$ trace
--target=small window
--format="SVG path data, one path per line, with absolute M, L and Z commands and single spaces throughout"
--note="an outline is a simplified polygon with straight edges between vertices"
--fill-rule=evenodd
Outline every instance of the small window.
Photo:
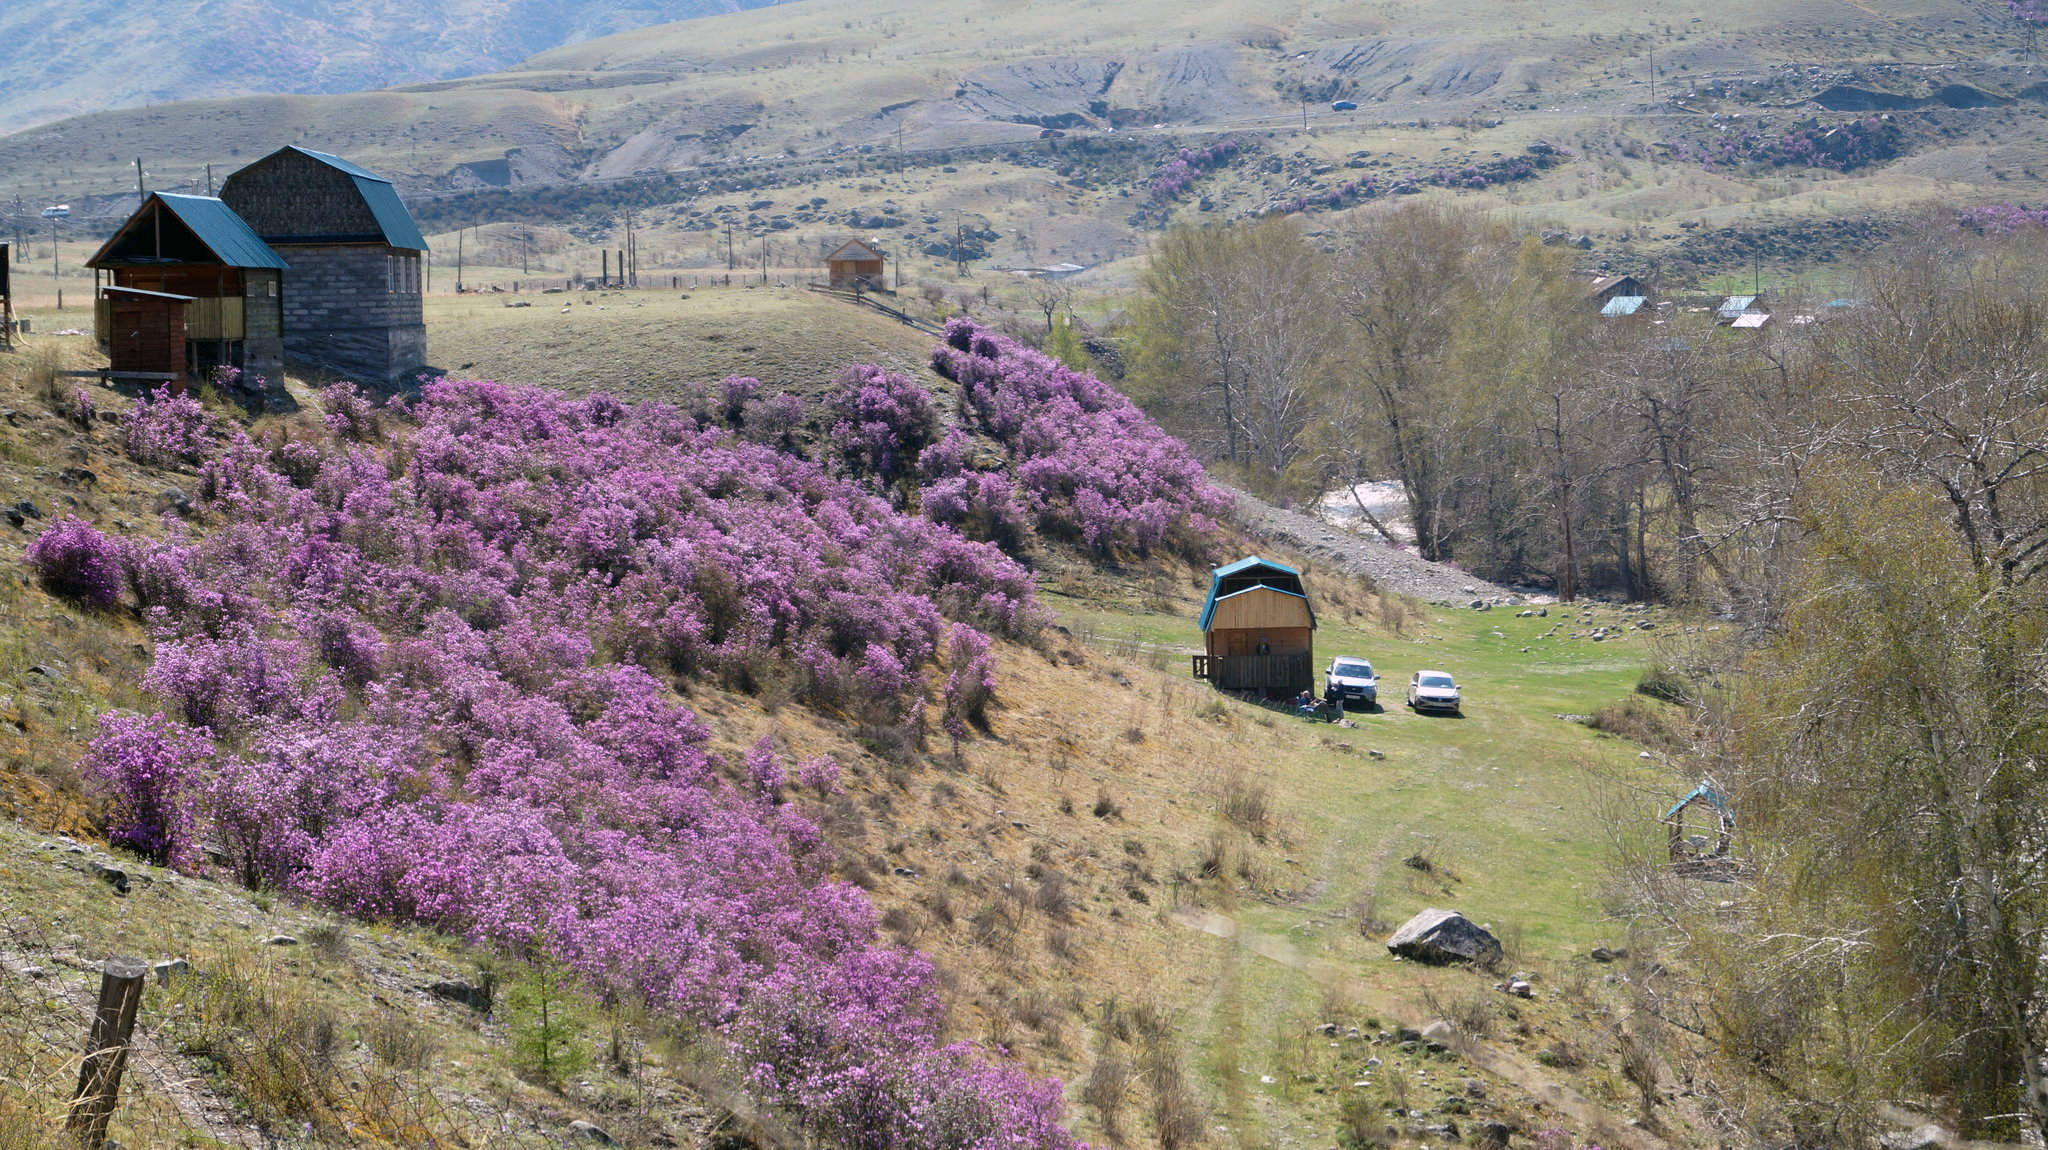
M 271 298 L 276 298 L 278 294 L 278 284 L 276 280 L 271 280 L 267 282 L 267 295 Z

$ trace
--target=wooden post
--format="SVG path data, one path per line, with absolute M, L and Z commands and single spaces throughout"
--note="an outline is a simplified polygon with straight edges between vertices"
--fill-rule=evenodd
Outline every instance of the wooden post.
M 102 985 L 76 1090 L 66 1125 L 87 1150 L 99 1150 L 105 1143 L 108 1123 L 116 1103 L 148 966 L 140 957 L 110 957 L 103 965 Z

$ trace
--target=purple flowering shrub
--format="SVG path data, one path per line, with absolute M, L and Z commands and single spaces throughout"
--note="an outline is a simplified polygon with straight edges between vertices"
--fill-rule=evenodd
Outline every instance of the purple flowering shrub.
M 124 414 L 121 425 L 125 450 L 137 461 L 152 465 L 195 464 L 201 461 L 213 445 L 212 422 L 196 399 L 184 393 L 174 394 L 166 385 L 154 391 Z
M 431 382 L 403 425 L 362 443 L 355 414 L 334 422 L 321 442 L 234 439 L 203 467 L 200 495 L 221 525 L 205 538 L 137 542 L 125 569 L 158 639 L 146 685 L 173 718 L 105 720 L 86 772 L 109 788 L 123 840 L 163 857 L 203 832 L 241 879 L 367 917 L 417 922 L 569 967 L 602 992 L 631 996 L 727 1038 L 737 1078 L 811 1134 L 850 1145 L 1067 1148 L 1058 1087 L 941 1041 L 943 1017 L 924 958 L 880 947 L 874 910 L 858 888 L 830 879 L 831 854 L 814 816 L 839 779 L 830 758 L 791 764 L 767 741 L 730 763 L 709 749 L 710 732 L 667 685 L 677 676 L 718 676 L 745 689 L 764 677 L 793 677 L 816 691 L 905 696 L 916 723 L 931 679 L 948 671 L 947 707 L 965 716 L 992 677 L 991 635 L 1027 637 L 1041 622 L 1028 572 L 994 548 L 892 507 L 860 484 L 659 403 L 630 406 L 481 382 Z
M 835 379 L 835 389 L 828 402 L 834 421 L 830 435 L 842 458 L 856 474 L 872 476 L 886 485 L 905 475 L 925 447 L 938 440 L 940 420 L 929 392 L 910 378 L 870 365 L 854 365 L 843 369 Z
M 1846 172 L 1897 156 L 1904 145 L 1904 135 L 1896 125 L 1877 116 L 1837 123 L 1812 122 L 1779 136 L 1743 131 L 1722 132 L 1702 142 L 1689 146 L 1682 142 L 1665 144 L 1679 158 L 1691 158 L 1710 172 L 1720 166 L 1817 167 Z
M 181 725 L 159 713 L 148 717 L 109 715 L 101 719 L 100 730 L 78 768 L 85 781 L 109 802 L 109 841 L 132 850 L 159 865 L 189 861 L 193 818 L 192 805 L 202 767 L 213 754 L 213 743 L 203 732 Z
M 1148 190 L 1155 201 L 1167 202 L 1178 199 L 1200 178 L 1228 164 L 1240 151 L 1240 144 L 1233 138 L 1202 149 L 1183 148 L 1163 160 L 1155 174 Z
M 966 625 L 956 624 L 949 631 L 948 654 L 949 674 L 942 689 L 943 711 L 942 726 L 955 740 L 967 738 L 967 724 L 986 725 L 986 706 L 993 698 L 995 687 L 994 662 L 988 637 Z
M 1103 382 L 963 317 L 947 322 L 944 343 L 933 350 L 933 368 L 961 386 L 962 421 L 1000 445 L 1007 455 L 1009 491 L 976 479 L 972 485 L 935 483 L 927 496 L 927 513 L 950 519 L 965 516 L 980 498 L 992 515 L 1027 514 L 1041 534 L 1076 540 L 1099 554 L 1122 549 L 1143 554 L 1162 547 L 1196 558 L 1205 554 L 1216 528 L 1215 518 L 1231 508 L 1229 496 L 1209 483 L 1200 465 L 1181 442 L 1166 434 L 1130 401 Z M 944 453 L 927 474 L 959 480 L 966 472 L 944 476 L 965 446 L 950 437 L 932 450 Z
M 1958 227 L 1985 233 L 2011 233 L 2027 227 L 2048 227 L 2048 204 L 2030 210 L 2023 204 L 2003 203 L 1961 210 L 1958 217 Z
M 88 520 L 66 514 L 34 540 L 24 552 L 24 561 L 51 593 L 90 609 L 105 609 L 119 602 L 123 579 L 122 546 L 97 530 Z

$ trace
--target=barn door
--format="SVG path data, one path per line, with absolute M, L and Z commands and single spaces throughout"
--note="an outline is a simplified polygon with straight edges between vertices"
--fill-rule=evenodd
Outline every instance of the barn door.
M 1243 631 L 1231 631 L 1226 633 L 1227 655 L 1234 657 L 1247 656 L 1251 653 L 1248 633 Z

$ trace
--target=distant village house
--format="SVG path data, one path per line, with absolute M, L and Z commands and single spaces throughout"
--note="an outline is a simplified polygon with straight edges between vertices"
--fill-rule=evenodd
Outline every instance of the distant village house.
M 886 290 L 883 255 L 863 240 L 850 240 L 829 253 L 825 260 L 828 271 L 828 285 L 832 290 L 862 292 Z

